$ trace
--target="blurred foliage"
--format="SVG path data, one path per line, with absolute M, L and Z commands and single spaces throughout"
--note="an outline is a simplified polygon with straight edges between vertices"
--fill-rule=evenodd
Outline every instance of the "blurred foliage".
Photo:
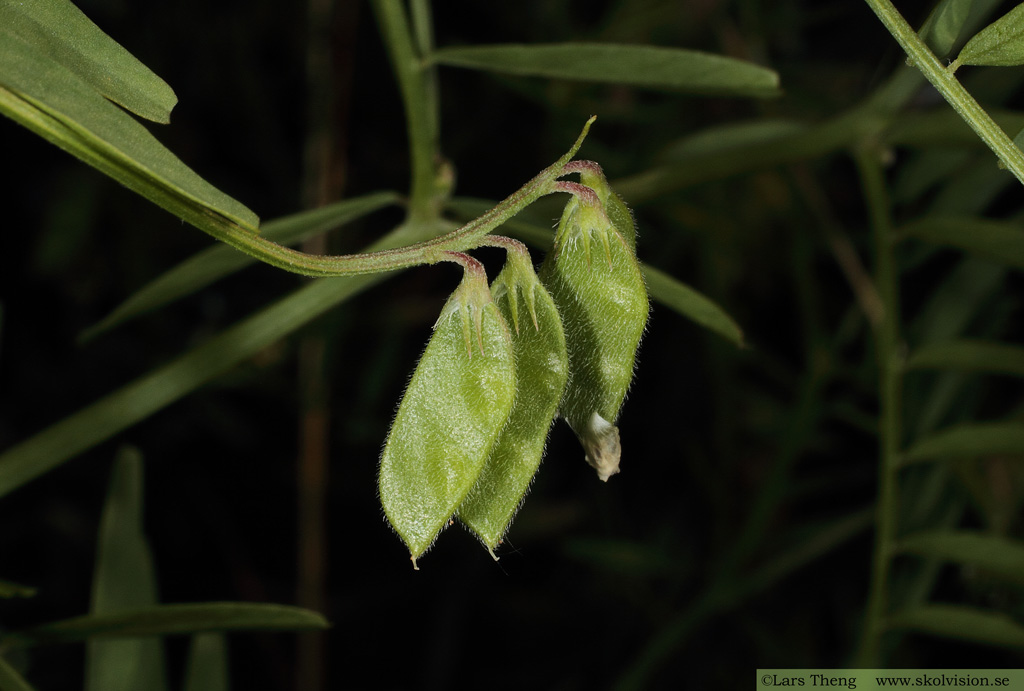
M 784 94 L 775 99 L 711 97 L 441 67 L 441 149 L 454 168 L 458 196 L 500 200 L 567 148 L 591 113 L 599 116 L 581 154 L 599 162 L 637 216 L 640 260 L 708 295 L 743 328 L 742 349 L 656 303 L 622 421 L 623 472 L 606 485 L 596 481 L 568 427 L 556 425 L 543 466 L 496 563 L 469 533 L 445 535 L 416 573 L 380 515 L 375 479 L 380 448 L 405 383 L 457 272 L 423 267 L 388 278 L 175 402 L 0 500 L 0 596 L 1 631 L 19 630 L 88 612 L 104 501 L 118 448 L 128 442 L 145 455 L 145 526 L 162 602 L 294 602 L 296 586 L 296 459 L 302 410 L 297 362 L 303 337 L 322 337 L 329 354 L 323 378 L 331 393 L 328 493 L 325 668 L 328 687 L 380 688 L 734 688 L 750 683 L 752 668 L 851 666 L 861 637 L 872 574 L 872 534 L 879 468 L 879 378 L 869 316 L 877 312 L 870 205 L 848 151 L 867 146 L 883 155 L 898 275 L 901 344 L 912 356 L 903 383 L 901 448 L 913 449 L 951 433 L 998 421 L 1011 441 L 950 459 L 907 463 L 900 476 L 899 537 L 887 587 L 890 605 L 905 608 L 881 642 L 882 663 L 897 667 L 1021 667 L 1019 641 L 949 638 L 958 622 L 986 610 L 1013 624 L 1024 617 L 1021 583 L 1007 577 L 1020 555 L 977 540 L 979 533 L 1018 545 L 1024 489 L 1021 467 L 1019 352 L 972 350 L 978 342 L 1021 343 L 1021 283 L 1015 239 L 981 230 L 982 251 L 948 232 L 948 218 L 982 220 L 1018 234 L 1022 209 L 1018 185 L 917 75 L 866 4 L 786 0 L 556 0 L 512 3 L 437 2 L 432 10 L 437 47 L 487 43 L 620 42 L 701 50 L 760 63 L 778 71 Z M 76 346 L 78 337 L 151 280 L 212 245 L 203 234 L 4 119 L 4 249 L 0 257 L 0 448 L 5 450 L 238 323 L 305 281 L 267 266 L 253 266 Z M 171 3 L 81 0 L 81 10 L 176 89 L 172 126 L 150 130 L 193 169 L 267 220 L 304 208 L 306 5 L 263 0 Z M 331 25 L 337 120 L 333 124 L 345 198 L 407 188 L 408 156 L 402 105 L 370 5 L 339 0 Z M 234 689 L 292 689 L 296 658 L 291 634 L 242 633 L 227 641 Z M 1012 136 L 1020 128 L 1023 70 L 963 67 L 956 74 Z M 82 648 L 46 645 L 5 655 L 39 689 L 83 687 Z M 401 221 L 400 211 L 388 206 L 351 222 L 327 241 L 332 252 L 356 251 Z M 182 639 L 169 638 L 173 689 L 196 677 Z M 559 211 L 542 200 L 520 220 L 549 228 Z M 920 27 L 929 8 L 902 3 L 907 20 Z M 889 92 L 889 111 L 864 107 Z M 502 255 L 479 253 L 495 272 Z

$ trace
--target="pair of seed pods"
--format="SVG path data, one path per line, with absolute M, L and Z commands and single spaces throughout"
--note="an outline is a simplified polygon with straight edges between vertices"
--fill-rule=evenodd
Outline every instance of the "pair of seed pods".
M 378 491 L 387 519 L 411 552 L 413 567 L 454 515 L 480 538 L 492 555 L 522 502 L 543 455 L 547 435 L 556 416 L 564 418 L 581 440 L 587 461 L 604 481 L 619 471 L 619 433 L 615 423 L 633 374 L 635 354 L 647 320 L 650 303 L 634 252 L 635 234 L 632 217 L 619 197 L 610 190 L 597 164 L 575 163 L 581 183 L 559 182 L 560 189 L 572 193 L 558 226 L 553 247 L 537 276 L 525 247 L 514 241 L 493 236 L 490 240 L 507 248 L 507 263 L 489 288 L 481 266 L 466 256 L 464 278 L 446 303 L 399 406 L 381 456 Z

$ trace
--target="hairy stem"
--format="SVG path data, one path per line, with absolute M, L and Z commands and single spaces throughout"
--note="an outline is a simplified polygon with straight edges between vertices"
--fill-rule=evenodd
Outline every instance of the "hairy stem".
M 485 236 L 541 197 L 557 191 L 570 191 L 561 186 L 568 184 L 557 180 L 582 144 L 595 117 L 591 117 L 584 126 L 577 140 L 568 152 L 499 204 L 475 220 L 442 236 L 412 245 L 378 252 L 331 256 L 311 255 L 275 243 L 261 236 L 254 236 L 240 226 L 225 224 L 222 240 L 257 259 L 292 272 L 310 276 L 327 277 L 379 273 L 441 261 L 445 252 L 467 250 L 476 247 Z
M 915 65 L 963 119 L 991 149 L 1018 180 L 1024 183 L 1024 154 L 1003 131 L 954 76 L 953 70 L 948 68 L 940 61 L 889 0 L 865 0 L 911 59 Z
M 435 163 L 439 156 L 438 146 L 437 121 L 431 75 L 428 71 L 436 68 L 426 68 L 415 45 L 411 27 L 402 0 L 374 0 L 373 6 L 398 82 L 405 110 L 411 160 L 412 177 L 408 219 L 412 221 L 426 222 L 438 217 L 441 205 L 435 202 Z M 418 13 L 419 27 L 424 27 L 422 13 Z M 421 30 L 419 38 L 422 45 L 423 39 Z

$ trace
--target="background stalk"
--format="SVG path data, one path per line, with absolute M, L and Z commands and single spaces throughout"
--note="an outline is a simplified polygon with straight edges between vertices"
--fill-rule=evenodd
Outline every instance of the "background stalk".
M 307 123 L 304 159 L 303 197 L 305 208 L 318 208 L 342 198 L 346 181 L 348 110 L 352 78 L 352 53 L 359 5 L 348 3 L 337 6 L 333 0 L 309 0 L 307 7 L 306 66 L 306 87 Z M 299 408 L 296 479 L 297 522 L 296 605 L 323 613 L 327 605 L 327 569 L 329 550 L 329 536 L 327 514 L 331 408 L 327 372 L 328 335 L 322 328 L 308 332 L 301 340 L 297 351 Z M 296 637 L 295 687 L 315 691 L 325 688 L 325 655 L 326 635 L 322 632 L 307 632 Z M 301 251 L 320 256 L 328 253 L 328 236 L 322 233 L 304 241 Z
M 876 290 L 882 302 L 881 320 L 874 324 L 879 394 L 879 470 L 875 543 L 867 610 L 857 657 L 857 667 L 870 668 L 884 666 L 880 656 L 880 644 L 889 607 L 889 585 L 890 565 L 897 528 L 898 494 L 898 464 L 901 441 L 901 402 L 902 350 L 899 327 L 900 321 L 898 276 L 894 256 L 893 226 L 881 159 L 882 152 L 868 144 L 855 151 L 855 159 L 869 214 L 874 252 Z
M 399 85 L 405 112 L 411 162 L 411 188 L 408 214 L 410 221 L 427 222 L 438 217 L 440 212 L 440 200 L 436 198 L 436 163 L 439 157 L 437 127 L 437 114 L 433 72 L 437 69 L 425 66 L 420 53 L 416 48 L 408 16 L 401 0 L 375 0 L 373 6 Z M 418 1 L 416 5 L 417 34 L 422 49 L 429 40 L 428 3 Z

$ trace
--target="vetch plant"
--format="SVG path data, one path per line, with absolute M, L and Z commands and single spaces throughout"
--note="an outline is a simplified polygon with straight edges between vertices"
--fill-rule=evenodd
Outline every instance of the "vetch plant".
M 489 292 L 483 267 L 464 253 L 448 251 L 443 257 L 464 265 L 465 278 L 447 302 L 397 412 L 380 464 L 380 496 L 389 522 L 409 548 L 414 566 L 455 512 L 482 540 L 491 552 L 504 534 L 536 471 L 555 412 L 566 419 L 580 438 L 587 460 L 603 482 L 619 471 L 621 448 L 615 420 L 632 377 L 634 356 L 649 312 L 646 288 L 631 244 L 611 222 L 603 200 L 616 199 L 615 214 L 635 243 L 633 223 L 621 200 L 611 192 L 596 163 L 585 161 L 553 166 L 527 186 L 571 193 L 541 280 L 535 275 L 526 248 L 500 235 L 481 241 L 507 246 L 508 262 Z M 555 179 L 576 172 L 597 188 Z M 585 130 L 569 155 L 580 146 Z
M 212 186 L 160 143 L 137 118 L 167 124 L 176 99 L 172 89 L 65 0 L 42 0 L 30 3 L 0 3 L 0 112 L 221 242 L 160 277 L 87 332 L 91 342 L 124 321 L 183 297 L 257 260 L 312 279 L 249 316 L 0 453 L 0 498 L 179 400 L 396 271 L 429 265 L 461 266 L 463 278 L 444 306 L 397 409 L 379 457 L 378 492 L 385 515 L 409 551 L 414 567 L 445 527 L 457 520 L 475 533 L 494 557 L 539 468 L 554 420 L 564 418 L 584 446 L 581 455 L 603 481 L 633 464 L 626 428 L 620 440 L 620 412 L 631 382 L 652 298 L 736 345 L 744 340 L 736 323 L 712 301 L 668 274 L 638 261 L 633 217 L 595 162 L 574 160 L 593 121 L 592 117 L 568 152 L 504 200 L 463 215 L 472 202 L 453 197 L 453 170 L 441 155 L 438 74 L 444 66 L 542 78 L 624 84 L 674 93 L 757 98 L 778 95 L 778 77 L 771 70 L 738 59 L 678 48 L 600 43 L 434 47 L 428 1 L 374 0 L 372 8 L 400 90 L 408 134 L 410 182 L 407 196 L 383 189 L 262 223 L 249 207 Z M 28 686 L 6 658 L 9 650 L 116 635 L 128 639 L 200 632 L 194 640 L 195 657 L 210 644 L 224 658 L 223 630 L 317 630 L 328 626 L 315 603 L 299 609 L 241 603 L 161 605 L 142 525 L 141 455 L 133 452 L 117 462 L 98 552 L 95 598 L 90 614 L 0 636 L 0 685 Z M 404 207 L 404 219 L 362 251 L 333 256 L 292 246 L 390 205 Z M 135 645 L 89 646 L 90 677 L 103 680 L 134 656 Z M 519 215 L 531 204 L 556 193 L 570 195 L 554 235 Z M 164 674 L 159 641 L 145 645 L 144 686 L 157 689 Z M 473 252 L 494 245 L 506 250 L 506 265 L 491 282 Z M 34 596 L 33 588 L 0 581 L 0 595 Z M 547 254 L 538 272 L 528 251 L 514 236 Z
M 509 525 L 540 462 L 548 430 L 556 413 L 566 419 L 582 442 L 586 460 L 604 481 L 619 471 L 621 448 L 616 421 L 633 373 L 634 357 L 649 311 L 646 287 L 635 255 L 635 231 L 629 211 L 609 186 L 596 162 L 572 161 L 594 120 L 590 118 L 571 150 L 501 203 L 469 223 L 431 239 L 370 252 L 339 256 L 311 255 L 280 244 L 253 231 L 254 219 L 172 160 L 169 175 L 188 181 L 206 209 L 194 210 L 162 192 L 163 180 L 123 159 L 110 172 L 227 243 L 264 262 L 307 276 L 330 277 L 378 274 L 419 265 L 453 260 L 464 267 L 464 279 L 446 304 L 398 410 L 380 460 L 379 492 L 386 517 L 410 550 L 414 565 L 456 513 L 484 542 L 491 554 Z M 539 281 L 523 246 L 491 233 L 539 198 L 557 192 L 571 194 Z M 465 253 L 487 243 L 508 247 L 509 263 L 495 283 L 493 300 L 482 265 Z M 110 139 L 103 147 L 140 147 L 136 140 L 120 142 L 113 123 L 126 116 L 115 107 L 89 96 L 97 131 Z M 25 29 L 11 42 L 31 60 L 45 62 L 23 38 L 37 36 L 30 27 L 53 17 L 21 10 L 12 14 Z M 10 113 L 32 127 L 31 100 L 18 101 L 19 93 L 33 90 L 28 78 L 13 82 L 19 91 L 10 93 Z M 62 136 L 56 127 L 50 138 L 91 162 L 96 157 L 87 137 Z M 440 168 L 419 192 L 446 197 Z M 76 113 L 76 103 L 66 104 L 58 95 L 53 104 Z M 560 179 L 578 172 L 579 183 Z M 95 70 L 77 69 L 89 79 Z M 88 22 L 68 9 L 77 22 Z M 62 3 L 52 0 L 58 14 Z
M 1024 571 L 1020 311 L 1022 151 L 1022 12 L 990 0 L 938 0 L 921 27 L 911 26 L 888 0 L 842 3 L 808 14 L 806 2 L 596 3 L 582 17 L 575 2 L 475 4 L 467 13 L 520 18 L 496 30 L 458 27 L 455 5 L 436 3 L 442 46 L 436 46 L 429 0 L 335 4 L 371 8 L 380 40 L 351 20 L 361 46 L 337 45 L 359 77 L 348 82 L 313 72 L 331 60 L 309 60 L 311 119 L 300 143 L 291 129 L 276 142 L 236 95 L 222 104 L 248 163 L 265 161 L 286 210 L 301 196 L 303 211 L 266 220 L 200 176 L 149 133 L 169 120 L 177 98 L 171 88 L 64 0 L 0 3 L 0 112 L 169 212 L 91 218 L 87 201 L 127 194 L 88 192 L 99 176 L 79 165 L 65 193 L 26 190 L 10 175 L 1 301 L 0 499 L 19 530 L 4 531 L 0 595 L 67 611 L 63 544 L 70 532 L 48 514 L 74 504 L 99 509 L 82 482 L 123 441 L 138 449 L 119 453 L 98 533 L 88 614 L 60 621 L 0 621 L 0 687 L 22 688 L 42 643 L 85 641 L 89 686 L 107 691 L 167 689 L 159 636 L 194 633 L 192 661 L 225 647 L 223 630 L 322 630 L 330 613 L 346 675 L 357 655 L 383 689 L 424 682 L 389 678 L 380 657 L 405 655 L 409 669 L 458 670 L 528 639 L 562 687 L 714 687 L 737 649 L 795 667 L 940 663 L 965 640 L 993 659 L 1024 646 L 1020 583 Z M 212 538 L 219 520 L 251 540 L 262 566 L 239 569 L 275 599 L 289 599 L 294 543 L 298 609 L 245 603 L 174 603 L 179 573 L 212 584 L 223 552 L 239 564 L 238 542 Z M 446 555 L 423 573 L 405 573 L 402 543 L 415 564 L 457 522 L 472 532 L 495 558 L 517 552 L 537 568 L 541 551 L 573 569 L 573 579 L 541 579 L 525 601 L 466 535 L 445 535 Z M 375 622 L 417 611 L 435 628 L 392 626 L 386 648 L 360 639 L 366 627 L 343 594 L 359 590 Z M 256 64 L 268 113 L 291 122 L 304 107 Z M 179 218 L 219 241 L 158 277 L 166 246 L 192 251 Z M 317 111 L 316 84 L 353 89 L 353 118 Z M 71 358 L 50 357 L 98 308 L 132 296 L 82 335 L 87 345 Z M 788 69 L 785 95 L 772 71 L 745 61 L 677 47 L 695 43 L 735 55 L 781 58 Z M 905 51 L 881 79 L 873 9 Z M 332 188 L 316 156 L 341 154 L 341 139 L 356 142 L 340 171 L 350 184 Z M 27 267 L 51 236 L 74 260 L 48 272 Z M 405 114 L 404 130 L 384 114 L 389 75 L 376 57 L 388 56 Z M 675 275 L 691 275 L 742 314 L 747 339 L 730 316 Z M 498 201 L 566 147 L 592 112 L 602 118 L 591 134 L 505 199 Z M 291 503 L 278 492 L 294 471 L 299 530 L 289 536 Z M 479 616 L 502 620 L 492 635 L 448 641 L 447 633 L 480 631 Z M 369 246 L 323 234 L 365 223 Z M 8 168 L 37 163 L 17 153 L 25 131 L 14 128 Z M 312 279 L 293 280 L 262 266 L 209 286 L 259 261 Z M 278 524 L 269 532 L 245 512 L 249 500 Z M 528 666 L 508 667 L 508 685 L 534 683 Z M 47 415 L 75 400 L 94 401 L 54 423 Z M 175 117 L 192 156 L 207 145 Z M 373 181 L 405 172 L 409 182 L 395 192 Z M 288 179 L 298 155 L 308 151 L 303 184 Z M 406 293 L 451 278 L 421 302 Z M 95 248 L 67 240 L 89 224 Z M 21 506 L 44 518 L 23 532 Z M 209 303 L 223 306 L 225 316 L 196 317 Z M 235 74 L 211 68 L 230 94 Z M 125 329 L 124 322 L 192 296 Z M 291 48 L 301 53 L 306 31 L 293 31 Z M 134 680 L 117 674 L 126 664 L 143 672 Z M 77 468 L 52 471 L 93 449 Z M 359 294 L 394 277 L 392 290 Z M 202 494 L 218 472 L 215 500 Z M 317 657 L 303 637 L 298 656 Z

